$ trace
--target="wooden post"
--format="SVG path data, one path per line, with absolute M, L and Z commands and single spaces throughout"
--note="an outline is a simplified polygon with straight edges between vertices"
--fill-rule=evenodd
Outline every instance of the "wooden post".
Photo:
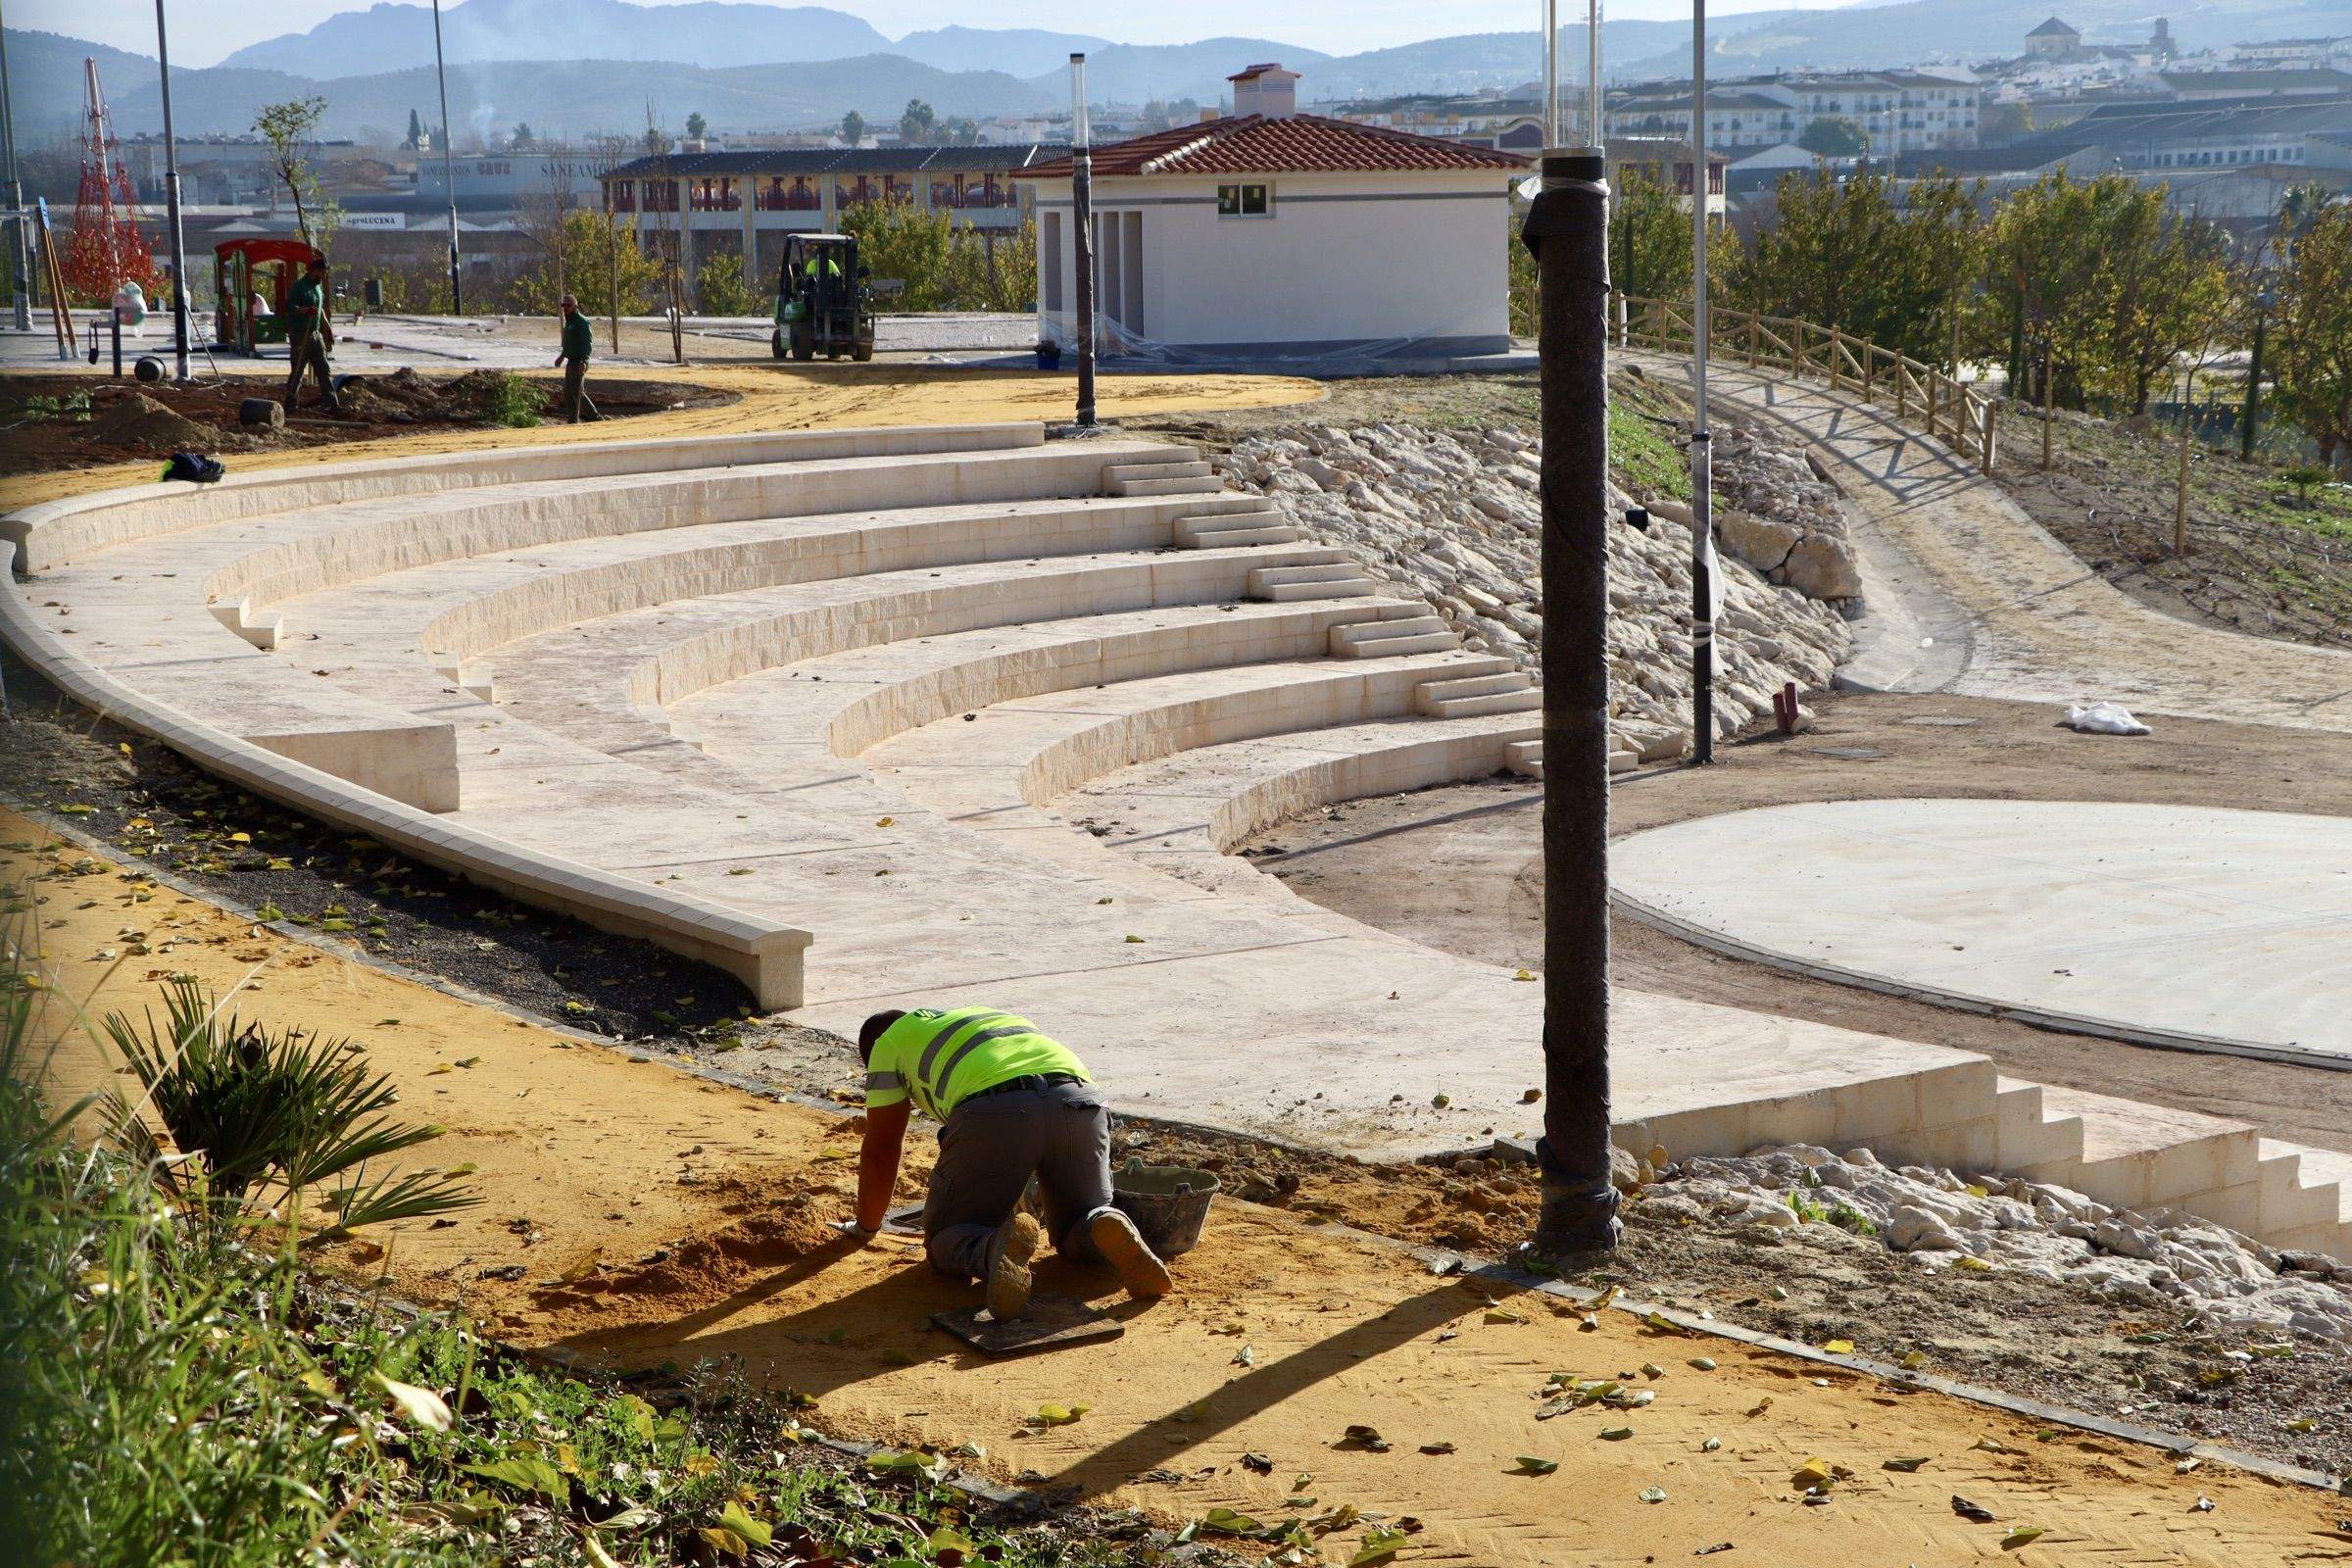
M 2045 342 L 2042 361 L 2041 436 L 2040 469 L 2045 473 L 2052 467 L 2054 376 L 2047 345 Z
M 2182 394 L 2180 424 L 2180 441 L 2175 521 L 2175 552 L 2177 557 L 2185 559 L 2189 553 L 2187 536 L 2188 493 L 2193 429 L 2189 400 L 2193 386 L 2194 371 L 2192 368 Z
M 1752 369 L 1758 366 L 1761 329 L 1761 321 L 1760 313 L 1752 312 L 1748 314 L 1747 328 L 1746 365 Z
M 1894 357 L 1892 377 L 1895 391 L 1895 414 L 1898 421 L 1907 416 L 1907 383 L 1909 378 L 1905 356 L 1898 351 Z
M 1879 350 L 1875 343 L 1865 343 L 1862 357 L 1863 374 L 1862 394 L 1866 401 L 1875 401 L 1875 378 L 1876 357 Z
M 1840 351 L 1843 345 L 1843 335 L 1840 327 L 1833 323 L 1831 330 L 1828 351 L 1829 383 L 1833 391 L 1841 390 Z
M 1988 400 L 1985 405 L 1982 452 L 1982 469 L 1987 477 L 1992 476 L 1995 470 L 1995 422 L 1999 406 Z

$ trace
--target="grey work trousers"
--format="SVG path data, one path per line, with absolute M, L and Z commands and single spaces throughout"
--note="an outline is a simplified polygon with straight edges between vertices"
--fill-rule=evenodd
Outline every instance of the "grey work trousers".
M 564 404 L 569 422 L 578 423 L 584 419 L 601 419 L 602 416 L 585 389 L 585 377 L 589 364 L 583 359 L 570 359 L 565 362 L 564 392 Z
M 306 371 L 315 375 L 319 391 L 322 405 L 332 412 L 339 404 L 332 385 L 331 371 L 322 337 L 318 333 L 291 331 L 289 335 L 290 368 L 282 399 L 284 409 L 289 416 L 296 411 L 300 390 Z
M 1084 1263 L 1103 1261 L 1087 1235 L 1086 1221 L 1110 1205 L 1109 1120 L 1102 1093 L 1092 1084 L 1078 1083 L 976 1097 L 957 1104 L 941 1130 L 938 1160 L 931 1177 L 923 1216 L 927 1257 L 940 1272 L 961 1278 L 985 1277 L 991 1235 L 1017 1208 L 1032 1174 L 1038 1177 L 1044 1198 L 1046 1231 L 1059 1253 Z

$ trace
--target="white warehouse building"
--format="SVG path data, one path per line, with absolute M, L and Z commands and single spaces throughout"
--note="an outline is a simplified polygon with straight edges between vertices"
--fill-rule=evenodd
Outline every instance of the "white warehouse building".
M 1516 154 L 1295 112 L 1297 73 L 1260 65 L 1233 76 L 1235 113 L 1094 150 L 1092 199 L 1097 302 L 1105 352 L 1149 355 L 1164 348 L 1236 359 L 1390 352 L 1416 357 L 1489 354 L 1509 349 L 1506 244 L 1511 240 L 1509 190 L 1530 165 Z M 1038 232 L 1040 338 L 1067 345 L 1075 340 L 1075 238 L 1072 163 L 1064 158 L 1017 172 L 1034 190 Z

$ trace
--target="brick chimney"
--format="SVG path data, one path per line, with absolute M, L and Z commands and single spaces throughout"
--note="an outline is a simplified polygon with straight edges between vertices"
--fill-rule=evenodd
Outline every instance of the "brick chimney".
M 1257 115 L 1269 118 L 1283 118 L 1297 114 L 1297 85 L 1301 74 L 1286 70 L 1277 63 L 1264 63 L 1250 66 L 1227 78 L 1233 87 L 1234 114 L 1238 117 Z

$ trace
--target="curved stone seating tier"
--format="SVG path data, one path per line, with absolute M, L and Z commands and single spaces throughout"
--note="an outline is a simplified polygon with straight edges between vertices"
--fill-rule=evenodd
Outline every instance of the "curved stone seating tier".
M 1087 782 L 1056 803 L 1058 812 L 1100 833 L 1105 843 L 1169 875 L 1221 895 L 1286 903 L 1296 897 L 1287 884 L 1229 853 L 1244 838 L 1329 804 L 1483 778 L 1510 767 L 1513 749 L 1541 733 L 1537 715 L 1511 713 L 1448 719 L 1396 718 L 1256 738 L 1187 751 L 1105 774 Z
M 723 548 L 684 569 L 719 575 L 860 569 L 856 552 L 872 530 L 797 525 L 786 519 L 895 501 L 964 506 L 939 532 L 910 523 L 905 538 L 879 529 L 873 548 L 918 558 L 935 548 L 952 559 L 996 551 L 1070 548 L 1095 526 L 1120 537 L 1120 521 L 1168 545 L 1182 504 L 1105 503 L 1120 511 L 1091 519 L 1059 505 L 994 517 L 990 506 L 1101 491 L 1103 471 L 1124 457 L 1171 450 L 1153 443 L 1090 442 L 1021 447 L 1000 435 L 998 448 L 749 465 L 707 472 L 660 470 L 609 480 L 589 490 L 567 479 L 286 508 L 136 541 L 44 575 L 43 586 L 73 609 L 79 651 L 201 720 L 424 809 L 451 810 L 460 801 L 452 711 L 370 682 L 322 687 L 301 638 L 282 661 L 256 656 L 277 644 L 283 614 L 255 605 L 446 563 L 463 565 L 481 552 L 506 552 L 728 522 L 786 539 L 769 553 Z M 662 554 L 641 546 L 580 588 L 592 608 L 600 595 L 641 603 L 664 585 L 631 578 Z M 384 629 L 382 616 L 323 606 L 316 624 Z M 526 592 L 495 613 L 562 615 L 566 606 Z M 317 483 L 288 479 L 289 488 L 307 495 Z
M 1052 1020 L 1130 1110 L 1389 1157 L 1478 1146 L 1535 1130 L 1542 989 L 1308 905 L 1220 852 L 1239 836 L 1307 807 L 1486 773 L 1530 755 L 1535 696 L 1505 662 L 1461 652 L 1421 604 L 1385 597 L 1346 552 L 1301 541 L 1255 498 L 1214 493 L 1190 449 L 1152 441 L 1043 442 L 1035 425 L 588 445 L 242 474 L 210 491 L 164 485 L 22 513 L 6 525 L 40 574 L 8 596 L 0 631 L 65 689 L 237 782 L 528 901 L 662 943 L 741 975 L 762 1003 L 846 1033 L 876 1006 L 987 1002 Z M 1628 1146 L 1708 1153 L 1793 1140 L 2067 1181 L 2110 1202 L 2178 1203 L 2289 1245 L 2341 1247 L 2342 1165 L 2228 1123 L 2010 1083 L 1971 1054 L 1621 989 L 1614 1008 L 1615 1131 Z
M 88 554 L 153 536 L 255 517 L 399 497 L 556 481 L 575 485 L 627 475 L 914 453 L 1003 451 L 1042 445 L 1041 424 L 1016 422 L 884 429 L 791 431 L 495 449 L 449 454 L 342 462 L 306 468 L 285 467 L 233 471 L 215 484 L 166 483 L 129 487 L 30 507 L 0 518 L 0 538 L 18 546 L 18 570 L 27 575 L 46 572 Z
M 323 820 L 368 835 L 403 854 L 529 905 L 558 911 L 615 934 L 644 938 L 738 977 L 764 1009 L 792 1008 L 804 1001 L 802 956 L 810 933 L 784 921 L 680 892 L 656 890 L 639 879 L 551 850 L 532 850 L 413 808 L 218 729 L 193 722 L 172 707 L 143 695 L 71 652 L 58 634 L 38 620 L 20 592 L 0 593 L 0 640 L 62 692 L 120 725 L 164 744 L 219 777 Z

